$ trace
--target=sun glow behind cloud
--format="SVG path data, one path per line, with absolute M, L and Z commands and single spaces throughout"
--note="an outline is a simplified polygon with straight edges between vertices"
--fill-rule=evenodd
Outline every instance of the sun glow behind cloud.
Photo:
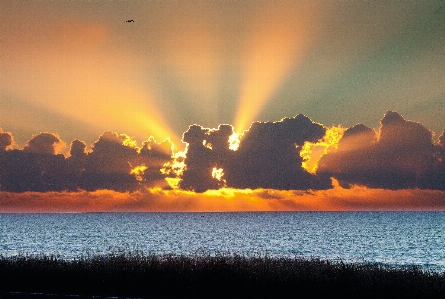
M 350 189 L 343 189 L 337 185 L 334 189 L 319 191 L 284 191 L 265 189 L 252 190 L 223 188 L 219 190 L 210 190 L 201 194 L 189 191 L 179 190 L 163 190 L 156 188 L 130 193 L 123 193 L 106 190 L 102 190 L 91 192 L 53 192 L 43 193 L 33 192 L 15 193 L 1 192 L 0 209 L 4 212 L 92 212 L 110 211 L 121 212 L 128 211 L 151 212 L 212 212 L 249 211 L 383 211 L 425 211 L 429 210 L 440 211 L 445 211 L 445 191 L 433 190 L 395 190 L 373 189 L 356 186 Z
M 44 4 L 40 1 L 2 1 L 2 53 L 0 102 L 3 106 L 2 125 L 5 130 L 14 131 L 17 143 L 22 146 L 31 134 L 46 130 L 59 133 L 64 140 L 83 137 L 76 126 L 81 127 L 89 134 L 86 141 L 89 146 L 93 137 L 108 129 L 126 133 L 142 141 L 153 135 L 160 141 L 169 136 L 176 146 L 181 133 L 192 123 L 214 128 L 221 123 L 232 123 L 240 134 L 253 121 L 266 121 L 301 113 L 325 123 L 355 124 L 364 104 L 369 108 L 367 123 L 382 109 L 396 109 L 412 117 L 422 116 L 438 133 L 441 129 L 443 87 L 438 83 L 442 77 L 443 41 L 440 29 L 444 26 L 443 10 L 437 2 L 360 3 L 355 1 L 188 1 L 130 1 L 51 1 Z M 123 103 L 131 106 L 118 117 Z M 125 23 L 127 18 L 135 19 L 132 23 Z M 110 94 L 114 95 L 107 103 Z
M 219 180 L 217 186 L 235 186 L 259 190 L 225 188 L 194 192 L 180 190 L 185 172 L 202 161 L 185 163 L 187 152 L 179 137 L 191 123 L 215 128 L 220 124 L 234 123 L 237 133 L 229 137 L 228 157 L 240 157 L 235 166 L 253 156 L 255 145 L 272 140 L 261 135 L 243 157 L 247 142 L 238 149 L 244 131 L 254 121 L 269 121 L 302 113 L 322 123 L 356 123 L 365 104 L 371 110 L 363 121 L 368 124 L 375 110 L 412 107 L 410 114 L 427 114 L 432 111 L 440 115 L 443 91 L 441 83 L 442 38 L 436 29 L 444 28 L 443 9 L 437 4 L 355 4 L 320 1 L 184 1 L 100 1 L 65 2 L 13 1 L 2 3 L 2 38 L 0 107 L 3 130 L 15 133 L 16 145 L 3 142 L 8 150 L 23 148 L 30 137 L 42 131 L 55 133 L 68 143 L 75 138 L 84 141 L 83 154 L 91 153 L 94 139 L 106 130 L 129 134 L 122 148 L 140 148 L 137 143 L 153 136 L 159 143 L 169 137 L 175 146 L 172 159 L 149 163 L 120 161 L 124 174 L 136 181 L 138 188 L 113 190 L 138 190 L 132 193 L 97 191 L 108 187 L 99 184 L 86 190 L 90 177 L 62 189 L 56 189 L 54 183 L 64 175 L 54 170 L 54 177 L 45 177 L 48 183 L 42 190 L 74 190 L 79 193 L 34 193 L 23 187 L 21 192 L 41 201 L 29 201 L 39 209 L 51 209 L 45 198 L 54 198 L 54 209 L 63 210 L 63 200 L 57 201 L 57 195 L 68 200 L 66 209 L 117 210 L 215 211 L 250 210 L 307 210 L 392 209 L 443 208 L 443 202 L 434 200 L 445 196 L 442 191 L 365 189 L 354 184 L 386 188 L 358 178 L 353 171 L 349 185 L 339 174 L 354 170 L 374 171 L 379 168 L 393 168 L 395 175 L 387 171 L 384 182 L 415 170 L 416 182 L 405 185 L 387 185 L 393 188 L 443 188 L 443 155 L 436 161 L 430 161 L 444 146 L 435 146 L 435 154 L 405 153 L 415 144 L 398 141 L 403 152 L 389 152 L 394 149 L 373 141 L 371 147 L 360 133 L 338 143 L 345 129 L 340 126 L 329 127 L 322 141 L 289 146 L 303 158 L 302 167 L 314 177 L 326 173 L 326 182 L 339 165 L 338 182 L 352 189 L 342 189 L 334 179 L 334 190 L 310 191 L 311 186 L 282 185 L 277 189 L 300 188 L 305 191 L 281 191 L 261 188 L 277 188 L 262 183 L 238 186 L 237 182 L 261 171 L 250 171 L 231 180 L 237 168 L 227 165 L 230 158 L 211 163 L 200 173 L 191 174 L 198 183 L 209 176 Z M 194 151 L 200 159 L 215 159 L 220 145 L 204 142 L 205 151 Z M 5 206 L 17 207 L 20 194 L 11 195 L 0 193 Z M 266 149 L 254 163 L 268 163 L 275 149 Z M 289 160 L 281 164 L 260 168 L 266 174 L 285 165 Z M 104 170 L 119 156 L 114 151 L 104 163 Z M 168 158 L 172 153 L 168 145 L 160 149 Z M 273 180 L 280 180 L 281 170 L 271 174 Z M 297 158 L 298 174 L 308 174 L 299 167 L 302 160 Z M 435 125 L 443 131 L 441 117 Z M 384 151 L 387 159 L 375 159 Z M 135 23 L 124 22 L 131 15 Z M 95 203 L 90 202 L 89 195 L 99 200 Z M 329 120 L 334 114 L 342 119 Z M 425 149 L 434 147 L 426 141 Z M 205 158 L 208 149 L 215 151 Z M 153 206 L 152 199 L 161 206 Z
M 245 129 L 254 119 L 286 75 L 301 58 L 310 36 L 307 31 L 312 31 L 308 15 L 315 20 L 315 5 L 300 6 L 290 2 L 284 2 L 279 5 L 264 3 L 249 5 L 249 14 L 241 15 L 246 20 L 233 25 L 231 19 L 218 17 L 220 12 L 212 6 L 187 2 L 179 8 L 172 4 L 162 6 L 161 10 L 171 9 L 176 18 L 155 18 L 152 25 L 163 30 L 163 34 L 157 34 L 144 25 L 152 20 L 142 19 L 135 25 L 120 24 L 127 27 L 125 32 L 116 31 L 116 25 L 99 19 L 94 20 L 73 16 L 56 20 L 51 26 L 41 21 L 37 15 L 28 24 L 36 36 L 27 38 L 7 37 L 17 43 L 6 46 L 6 53 L 12 60 L 5 64 L 8 73 L 13 75 L 5 79 L 5 91 L 19 98 L 26 99 L 43 108 L 99 128 L 127 132 L 141 140 L 153 135 L 158 141 L 170 137 L 173 143 L 180 148 L 180 140 L 170 127 L 179 120 L 166 115 L 177 115 L 166 109 L 182 109 L 171 104 L 177 95 L 171 94 L 171 90 L 178 90 L 191 117 L 196 117 L 199 110 L 201 121 L 210 123 L 218 118 L 218 93 L 225 84 L 222 73 L 228 64 L 241 75 L 240 89 L 238 106 L 235 118 L 236 128 Z M 126 41 L 132 40 L 122 34 L 138 37 L 134 31 L 147 36 L 140 36 L 141 45 L 135 46 L 141 50 L 145 47 L 150 55 L 136 55 L 136 50 L 124 49 L 129 45 L 117 43 L 119 35 Z M 225 33 L 225 28 L 233 26 L 241 31 L 241 35 L 234 38 Z M 233 13 L 225 5 L 222 14 Z M 161 82 L 153 77 L 167 78 L 168 82 Z M 30 63 L 28 57 L 33 57 Z
M 225 184 L 224 175 L 223 168 L 218 168 L 214 167 L 212 170 L 212 177 L 218 180 L 219 181 L 224 182 Z
M 132 169 L 131 168 L 130 174 L 136 175 L 135 176 L 138 181 L 142 181 L 142 175 L 147 168 L 145 165 L 139 165 L 141 166 L 137 166 Z
M 159 141 L 170 137 L 173 143 L 181 147 L 180 139 L 173 132 L 164 120 L 161 109 L 155 100 L 161 96 L 154 88 L 143 88 L 135 82 L 134 73 L 143 72 L 144 61 L 130 55 L 120 55 L 104 48 L 110 37 L 110 29 L 103 23 L 72 19 L 67 19 L 55 24 L 52 28 L 45 28 L 37 33 L 42 36 L 41 40 L 29 38 L 27 48 L 18 43 L 6 46 L 5 52 L 11 60 L 3 64 L 10 76 L 2 79 L 5 84 L 3 92 L 18 98 L 30 101 L 35 105 L 56 113 L 64 117 L 70 117 L 99 130 L 111 129 L 128 132 L 143 140 L 152 135 Z M 30 61 L 26 58 L 30 56 L 35 57 Z
M 92 18 L 83 13 L 82 6 L 73 5 L 73 10 L 60 15 L 53 12 L 64 8 L 53 3 L 47 6 L 29 2 L 28 7 L 23 3 L 9 3 L 6 8 L 12 13 L 5 16 L 5 24 L 1 26 L 5 42 L 2 46 L 2 96 L 29 102 L 43 111 L 50 111 L 61 118 L 70 118 L 87 125 L 86 129 L 95 132 L 111 129 L 117 131 L 125 131 L 143 141 L 152 135 L 159 141 L 169 137 L 177 147 L 182 148 L 180 140 L 169 126 L 166 115 L 171 115 L 159 102 L 162 98 L 162 90 L 149 79 L 153 74 L 153 58 L 138 54 L 122 37 L 129 37 L 128 25 L 106 12 L 107 7 L 95 11 L 94 4 L 87 8 L 95 12 Z M 30 123 L 24 119 L 14 121 L 23 127 Z M 19 21 L 14 14 L 20 13 Z M 24 117 L 29 114 L 23 113 Z
M 300 151 L 300 155 L 303 159 L 302 167 L 311 173 L 315 173 L 318 167 L 318 162 L 322 156 L 328 153 L 333 149 L 338 148 L 338 144 L 343 135 L 343 134 L 346 129 L 340 125 L 338 126 L 333 126 L 327 129 L 325 135 L 322 140 L 315 143 L 311 142 L 305 142 L 305 143 Z

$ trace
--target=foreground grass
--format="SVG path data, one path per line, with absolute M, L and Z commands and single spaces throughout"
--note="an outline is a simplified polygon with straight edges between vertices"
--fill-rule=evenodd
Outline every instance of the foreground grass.
M 17 291 L 24 292 L 36 292 L 56 294 L 69 294 L 153 298 L 312 298 L 318 297 L 361 298 L 445 298 L 445 273 L 425 272 L 413 267 L 396 268 L 378 264 L 348 264 L 330 261 L 283 258 L 231 256 L 197 256 L 193 257 L 144 255 L 136 253 L 121 253 L 102 256 L 85 257 L 70 261 L 54 256 L 30 256 L 0 257 L 0 294 Z

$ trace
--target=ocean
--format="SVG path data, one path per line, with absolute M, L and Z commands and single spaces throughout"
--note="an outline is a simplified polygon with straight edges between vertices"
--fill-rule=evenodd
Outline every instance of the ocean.
M 416 265 L 426 270 L 445 271 L 445 212 L 261 212 L 244 213 L 87 213 L 65 214 L 0 214 L 0 256 L 53 254 L 68 259 L 72 259 L 85 256 L 121 252 L 138 252 L 148 254 L 198 255 L 238 254 L 248 256 L 315 258 L 358 263 L 375 262 L 399 266 Z

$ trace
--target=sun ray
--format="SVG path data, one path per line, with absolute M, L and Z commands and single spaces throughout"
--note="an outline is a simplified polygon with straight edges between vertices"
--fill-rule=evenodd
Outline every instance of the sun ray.
M 258 120 L 257 117 L 278 88 L 282 85 L 286 77 L 302 60 L 317 30 L 317 23 L 321 10 L 313 4 L 304 4 L 296 2 L 264 2 L 256 6 L 256 13 L 251 21 L 247 38 L 242 68 L 243 76 L 234 123 L 236 131 L 246 130 L 252 122 Z

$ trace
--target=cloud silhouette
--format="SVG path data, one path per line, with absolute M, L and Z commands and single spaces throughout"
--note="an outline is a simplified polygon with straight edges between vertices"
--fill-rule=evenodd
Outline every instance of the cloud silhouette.
M 433 141 L 433 133 L 425 127 L 419 123 L 406 120 L 398 112 L 388 111 L 380 122 L 381 126 L 378 134 L 372 129 L 360 124 L 346 130 L 338 145 L 338 149 L 322 157 L 319 163 L 318 173 L 328 174 L 338 179 L 342 187 L 347 187 L 356 184 L 374 188 L 398 189 L 411 188 L 422 188 L 443 189 L 443 184 L 432 181 L 432 175 L 441 177 L 441 154 L 437 154 L 440 143 L 435 145 Z
M 66 180 L 65 171 L 65 157 L 59 153 L 59 155 L 21 150 L 8 150 L 0 153 L 0 190 L 17 192 L 34 191 L 44 192 L 47 191 L 60 191 L 65 190 L 65 184 Z
M 144 141 L 142 147 L 139 152 L 137 165 L 143 166 L 143 172 L 139 174 L 140 183 L 147 187 L 159 186 L 164 188 L 168 186 L 165 181 L 166 174 L 161 173 L 160 169 L 162 169 L 166 163 L 170 162 L 172 158 L 173 153 L 172 149 L 173 145 L 168 138 L 159 144 L 152 136 L 148 140 Z
M 130 173 L 132 166 L 137 159 L 138 152 L 136 147 L 132 146 L 134 142 L 130 137 L 124 134 L 119 135 L 115 132 L 111 131 L 105 131 L 92 146 L 92 152 L 88 154 L 85 172 L 90 173 Z
M 210 189 L 218 189 L 225 184 L 212 176 L 213 168 L 224 168 L 230 163 L 232 152 L 229 148 L 229 138 L 233 133 L 233 127 L 229 125 L 220 125 L 217 130 L 205 128 L 198 125 L 192 125 L 183 135 L 182 141 L 187 143 L 185 164 L 187 165 L 181 177 L 180 188 L 187 190 L 192 190 L 198 192 L 203 192 Z
M 13 144 L 12 134 L 8 133 L 1 133 L 0 143 L 2 144 L 0 152 L 0 190 L 17 192 L 32 191 L 59 191 L 64 190 L 64 182 L 65 159 L 63 155 L 55 155 L 59 150 L 65 146 L 65 143 L 61 140 L 57 134 L 45 133 L 41 133 L 34 136 L 30 139 L 23 150 L 5 150 Z
M 292 118 L 286 118 L 276 122 L 254 122 L 249 129 L 242 135 L 238 149 L 234 152 L 230 148 L 229 138 L 233 133 L 233 127 L 229 125 L 220 125 L 217 130 L 207 129 L 197 125 L 190 126 L 188 131 L 183 134 L 183 141 L 187 143 L 187 156 L 185 160 L 186 168 L 182 176 L 181 188 L 201 192 L 211 189 L 217 189 L 222 186 L 237 188 L 267 188 L 288 190 L 305 189 L 325 189 L 331 187 L 330 178 L 324 175 L 316 176 L 309 173 L 301 167 L 302 159 L 299 154 L 300 148 L 306 141 L 315 142 L 324 136 L 326 129 L 322 125 L 315 123 L 302 114 Z M 223 180 L 219 180 L 211 176 L 214 167 L 223 170 Z
M 71 142 L 70 149 L 70 154 L 68 158 L 66 158 L 65 165 L 66 169 L 65 178 L 65 190 L 72 191 L 77 191 L 81 188 L 83 179 L 83 175 L 85 168 L 87 158 L 86 143 L 82 141 L 76 139 Z
M 432 168 L 428 169 L 424 178 L 423 187 L 430 189 L 445 190 L 445 131 L 438 137 L 438 142 L 435 148 L 434 156 L 436 161 Z
M 324 175 L 316 176 L 302 168 L 302 159 L 299 153 L 301 148 L 306 141 L 315 142 L 322 139 L 327 129 L 320 124 L 314 122 L 307 117 L 300 114 L 293 118 L 285 118 L 278 122 L 254 122 L 248 131 L 244 132 L 238 149 L 228 168 L 224 169 L 227 174 L 227 185 L 236 188 L 267 188 L 287 190 L 320 189 L 331 188 L 331 183 L 329 177 Z
M 62 141 L 56 133 L 51 133 L 43 132 L 32 137 L 22 151 L 27 152 L 45 154 L 54 154 L 58 153 L 61 149 L 65 147 L 66 144 Z
M 72 157 L 74 159 L 79 159 L 85 157 L 86 157 L 87 153 L 86 148 L 86 143 L 77 139 L 71 142 L 70 149 L 70 157 Z
M 7 132 L 3 132 L 1 127 L 0 130 L 0 151 L 4 151 L 11 147 L 13 144 L 14 143 L 12 134 Z
M 0 151 L 0 190 L 5 191 L 19 192 L 30 191 L 43 191 L 42 184 L 40 179 L 41 175 L 41 171 L 40 167 L 37 167 L 37 155 L 24 152 L 20 150 L 10 150 L 6 151 Z
M 127 135 L 108 130 L 103 133 L 88 151 L 85 142 L 78 140 L 71 141 L 69 153 L 65 156 L 58 153 L 66 145 L 56 133 L 41 133 L 33 136 L 22 150 L 11 148 L 14 142 L 12 134 L 0 131 L 0 191 L 20 192 L 73 191 L 77 192 L 86 191 L 111 190 L 119 192 L 139 192 L 152 187 L 169 190 L 166 178 L 178 180 L 180 189 L 202 193 L 208 190 L 224 188 L 264 190 L 257 195 L 262 198 L 281 198 L 283 193 L 275 193 L 270 190 L 324 190 L 333 188 L 331 178 L 335 178 L 343 188 L 353 188 L 358 185 L 370 188 L 391 189 L 428 189 L 445 190 L 445 131 L 439 137 L 435 144 L 432 132 L 419 123 L 407 120 L 397 112 L 388 111 L 383 117 L 379 131 L 359 124 L 347 129 L 338 144 L 338 148 L 321 157 L 316 174 L 310 173 L 303 168 L 300 151 L 305 142 L 316 142 L 322 139 L 326 133 L 327 128 L 303 115 L 274 122 L 254 122 L 240 137 L 237 150 L 231 149 L 231 139 L 235 136 L 232 125 L 222 124 L 215 130 L 192 124 L 182 136 L 187 148 L 180 158 L 173 151 L 173 145 L 168 139 L 158 144 L 152 136 L 138 147 L 136 141 Z
M 141 150 L 136 146 L 136 142 L 124 134 L 118 134 L 112 131 L 105 131 L 92 146 L 91 152 L 86 152 L 86 145 L 83 141 L 77 140 L 72 141 L 68 158 L 56 153 L 66 144 L 55 133 L 41 133 L 32 137 L 23 150 L 5 150 L 12 144 L 12 135 L 8 133 L 2 133 L 2 151 L 0 151 L 0 190 L 18 192 L 35 191 L 39 192 L 54 191 L 77 191 L 84 190 L 91 191 L 106 189 L 122 192 L 133 191 L 152 185 L 152 182 L 162 180 L 166 177 L 160 171 L 163 165 L 171 159 L 171 144 L 168 140 L 159 144 L 152 138 L 144 142 Z M 140 172 L 136 173 L 131 170 L 136 167 L 140 167 Z
M 92 150 L 87 156 L 82 177 L 81 189 L 90 190 L 108 189 L 118 191 L 134 191 L 140 188 L 152 186 L 154 182 L 160 182 L 160 186 L 164 187 L 166 184 L 164 180 L 165 176 L 160 170 L 164 164 L 171 160 L 172 152 L 172 144 L 167 140 L 159 144 L 151 137 L 151 138 L 144 142 L 142 148 L 138 148 L 135 141 L 127 135 L 109 131 L 105 131 L 92 146 Z M 136 167 L 140 167 L 138 171 L 133 171 Z
M 124 134 L 120 135 L 111 131 L 105 131 L 92 146 L 92 152 L 85 153 L 86 146 L 83 142 L 76 140 L 72 142 L 70 152 L 71 156 L 67 159 L 68 167 L 71 179 L 75 181 L 76 188 L 91 191 L 102 189 L 107 189 L 119 191 L 133 191 L 137 189 L 138 183 L 134 176 L 130 174 L 131 168 L 131 162 L 137 158 L 137 148 L 124 145 L 124 143 L 131 144 L 132 142 L 131 138 Z

